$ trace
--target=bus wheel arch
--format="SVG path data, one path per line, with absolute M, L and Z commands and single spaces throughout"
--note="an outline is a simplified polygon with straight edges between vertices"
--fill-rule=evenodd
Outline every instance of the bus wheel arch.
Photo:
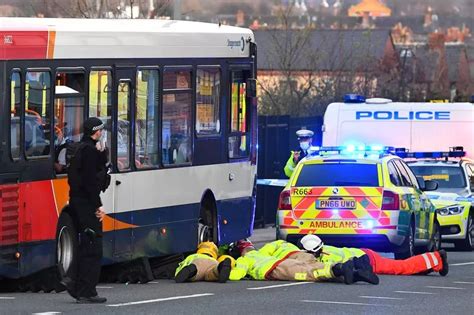
M 213 192 L 208 188 L 203 194 L 201 198 L 199 215 L 198 222 L 198 242 L 208 241 L 212 241 L 217 244 L 218 240 L 218 231 L 217 208 L 217 203 Z

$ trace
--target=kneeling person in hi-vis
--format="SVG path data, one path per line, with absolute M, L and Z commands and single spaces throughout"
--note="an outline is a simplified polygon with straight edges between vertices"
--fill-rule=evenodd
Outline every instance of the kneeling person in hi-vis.
M 218 257 L 218 247 L 212 242 L 201 242 L 198 246 L 197 252 L 188 256 L 185 260 L 180 263 L 175 273 L 175 280 L 177 283 L 201 281 L 205 281 L 225 283 L 229 278 L 230 271 L 234 260 L 232 257 L 225 255 Z
M 369 249 L 347 248 L 340 248 L 323 244 L 322 240 L 317 235 L 307 235 L 302 238 L 298 244 L 300 248 L 315 256 L 317 261 L 328 263 L 343 263 L 349 260 L 353 260 L 356 268 L 370 266 L 375 274 L 386 275 L 410 275 L 427 273 L 432 272 L 438 272 L 442 276 L 447 276 L 449 269 L 446 251 L 442 250 L 438 251 L 430 252 L 414 256 L 404 260 L 396 260 L 384 257 L 374 251 Z
M 246 240 L 236 242 L 235 247 L 241 256 L 236 260 L 236 265 L 231 271 L 229 280 L 239 280 L 247 276 L 254 280 L 273 280 L 296 281 L 312 281 L 314 282 L 341 279 L 347 284 L 351 284 L 358 281 L 369 282 L 367 283 L 378 284 L 379 280 L 377 276 L 367 269 L 363 270 L 355 270 L 352 260 L 344 263 L 326 263 L 316 261 L 313 255 L 300 250 L 298 247 L 290 243 L 282 241 L 276 241 L 267 244 L 259 250 L 256 250 L 252 243 Z

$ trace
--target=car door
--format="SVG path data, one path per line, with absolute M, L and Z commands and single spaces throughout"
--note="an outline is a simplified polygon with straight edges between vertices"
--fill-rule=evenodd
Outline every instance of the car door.
M 406 164 L 401 160 L 396 160 L 395 163 L 401 174 L 401 176 L 405 186 L 408 188 L 408 191 L 415 216 L 415 240 L 425 239 L 429 239 L 430 203 L 425 194 L 421 190 L 415 177 Z

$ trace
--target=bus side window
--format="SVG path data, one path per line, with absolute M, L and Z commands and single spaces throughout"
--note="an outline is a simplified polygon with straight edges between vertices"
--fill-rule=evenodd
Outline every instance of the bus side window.
M 192 163 L 192 139 L 191 135 L 192 121 L 192 101 L 191 78 L 191 71 L 187 70 L 165 70 L 163 80 L 163 105 L 162 112 L 162 163 L 166 166 Z
M 220 89 L 221 84 L 220 73 L 220 68 L 198 68 L 196 78 L 196 132 L 198 136 L 215 135 L 220 133 L 219 109 Z
M 82 136 L 82 127 L 84 115 L 84 92 L 85 76 L 83 72 L 68 72 L 58 72 L 56 75 L 54 110 L 54 126 L 55 136 L 54 140 L 55 158 L 55 171 L 58 173 L 66 173 L 66 146 L 71 142 L 79 142 Z
M 231 76 L 232 78 L 231 91 L 230 126 L 230 134 L 228 141 L 228 158 L 240 158 L 249 156 L 249 140 L 248 133 L 249 127 L 248 114 L 248 109 L 245 78 L 244 71 L 233 71 Z
M 21 87 L 21 76 L 19 71 L 13 71 L 11 77 L 11 83 L 10 100 L 11 104 L 10 117 L 10 148 L 11 158 L 15 160 L 20 157 L 20 133 L 21 129 L 20 126 L 21 104 L 20 99 L 21 95 L 20 91 Z
M 120 80 L 118 87 L 118 114 L 117 137 L 117 164 L 119 171 L 123 171 L 130 170 L 131 166 L 129 152 L 130 154 L 130 145 L 131 137 L 130 139 L 131 131 L 130 133 L 131 128 L 130 121 L 131 123 L 130 102 L 130 87 L 131 83 L 127 80 Z
M 110 70 L 91 70 L 89 76 L 89 117 L 99 117 L 105 124 L 106 132 L 104 136 L 107 140 L 105 141 L 109 154 L 108 160 L 111 161 L 111 152 L 110 148 L 112 147 L 112 121 L 111 117 L 112 109 L 112 74 Z
M 157 69 L 139 69 L 137 72 L 137 83 L 135 109 L 135 164 L 138 169 L 156 167 L 158 166 L 158 130 L 159 126 L 158 99 L 158 88 L 159 74 Z
M 25 147 L 25 153 L 27 157 L 48 156 L 50 152 L 50 131 L 49 127 L 51 122 L 50 111 L 51 102 L 50 98 L 51 82 L 51 77 L 50 72 L 44 71 L 29 71 L 26 73 L 25 88 Z

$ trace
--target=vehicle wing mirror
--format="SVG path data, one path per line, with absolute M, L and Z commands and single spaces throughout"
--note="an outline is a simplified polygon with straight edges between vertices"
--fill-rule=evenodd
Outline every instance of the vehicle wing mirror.
M 246 80 L 246 93 L 247 97 L 256 97 L 257 95 L 257 80 L 252 78 L 250 78 Z
M 474 176 L 471 176 L 469 180 L 470 182 L 470 188 L 471 192 L 474 192 Z
M 425 181 L 422 176 L 416 176 L 417 181 L 419 186 L 422 191 L 424 191 L 426 186 Z
M 427 191 L 433 191 L 437 189 L 438 187 L 438 182 L 433 180 L 428 180 L 423 184 L 425 184 L 425 188 L 422 190 Z

